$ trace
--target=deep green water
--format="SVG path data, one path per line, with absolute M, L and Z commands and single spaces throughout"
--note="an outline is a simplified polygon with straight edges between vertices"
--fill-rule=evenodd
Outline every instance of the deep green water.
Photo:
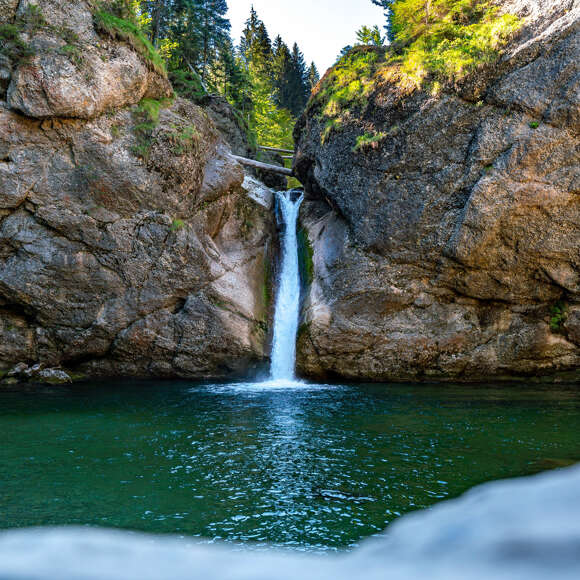
M 454 496 L 481 482 L 531 473 L 548 466 L 580 458 L 580 388 L 572 386 L 533 387 L 373 385 L 272 389 L 242 385 L 200 385 L 152 382 L 87 384 L 70 387 L 30 387 L 25 390 L 0 390 L 0 528 L 46 525 L 86 524 L 245 542 L 267 543 L 307 549 L 329 549 L 356 545 L 360 539 L 377 533 L 398 516 Z

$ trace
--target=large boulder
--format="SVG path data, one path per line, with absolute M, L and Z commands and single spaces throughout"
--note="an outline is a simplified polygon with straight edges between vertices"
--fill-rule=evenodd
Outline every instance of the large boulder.
M 244 374 L 267 360 L 269 262 L 273 235 L 272 192 L 246 176 L 204 108 L 174 97 L 167 81 L 130 43 L 96 32 L 93 3 L 40 0 L 33 12 L 27 12 L 30 3 L 22 0 L 14 17 L 23 38 L 36 50 L 31 57 L 14 65 L 6 102 L 0 102 L 0 371 L 21 363 L 70 368 L 90 375 L 221 377 Z M 75 50 L 63 51 L 61 35 L 68 38 Z
M 377 75 L 367 102 L 342 117 L 340 127 L 327 119 L 314 100 L 297 127 L 296 171 L 308 190 L 301 217 L 313 255 L 313 278 L 307 292 L 299 341 L 299 367 L 305 375 L 381 380 L 396 379 L 478 379 L 574 370 L 580 368 L 580 352 L 574 324 L 554 313 L 560 306 L 571 313 L 580 301 L 579 97 L 580 3 L 576 0 L 545 0 L 540 3 L 522 0 L 501 3 L 524 19 L 522 28 L 498 62 L 475 72 L 461 83 L 435 91 L 402 84 L 395 67 L 385 67 Z
M 54 0 L 21 0 L 14 15 L 21 42 L 25 43 L 29 54 L 15 62 L 7 94 L 9 107 L 33 118 L 63 117 L 91 119 L 105 112 L 138 103 L 142 98 L 169 98 L 173 92 L 162 68 L 149 56 L 137 37 L 127 36 L 126 41 L 120 42 L 115 36 L 115 29 L 106 30 L 99 24 L 98 11 L 107 9 L 106 3 L 97 9 L 96 4 L 84 1 Z

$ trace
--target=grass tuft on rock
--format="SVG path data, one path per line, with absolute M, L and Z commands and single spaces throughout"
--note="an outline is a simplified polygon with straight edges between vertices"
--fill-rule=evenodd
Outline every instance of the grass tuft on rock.
M 371 133 L 366 133 L 362 135 L 357 138 L 355 146 L 353 148 L 353 152 L 358 152 L 370 149 L 377 149 L 380 144 L 388 135 L 387 133 L 383 132 L 375 132 Z
M 95 25 L 98 31 L 108 35 L 112 38 L 126 42 L 132 46 L 137 53 L 141 55 L 147 64 L 156 72 L 167 78 L 167 72 L 164 60 L 159 54 L 155 48 L 136 24 L 130 21 L 119 17 L 105 10 L 97 10 L 94 14 Z
M 10 24 L 0 24 L 0 54 L 9 58 L 13 66 L 17 66 L 28 61 L 34 54 L 32 47 L 20 37 L 20 27 Z

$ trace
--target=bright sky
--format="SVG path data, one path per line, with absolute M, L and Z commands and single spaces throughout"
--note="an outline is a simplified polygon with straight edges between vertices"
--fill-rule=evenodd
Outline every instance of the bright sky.
M 278 33 L 291 48 L 293 43 L 297 42 L 308 64 L 313 60 L 319 69 L 321 76 L 335 61 L 341 49 L 346 45 L 354 44 L 356 31 L 363 25 L 373 26 L 377 24 L 382 28 L 384 24 L 383 11 L 368 0 L 228 0 L 229 11 L 228 15 L 232 25 L 231 31 L 234 42 L 238 44 L 245 22 L 249 15 L 251 5 L 254 5 L 259 17 L 265 24 L 272 40 Z

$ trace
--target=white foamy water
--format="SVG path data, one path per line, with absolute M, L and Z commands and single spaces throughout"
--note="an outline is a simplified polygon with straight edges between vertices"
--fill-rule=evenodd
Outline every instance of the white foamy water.
M 300 282 L 297 235 L 297 219 L 303 196 L 294 190 L 277 193 L 277 201 L 284 225 L 282 236 L 282 261 L 275 307 L 273 344 L 272 348 L 270 380 L 279 384 L 286 384 L 295 380 L 296 339 L 298 329 L 300 298 Z

